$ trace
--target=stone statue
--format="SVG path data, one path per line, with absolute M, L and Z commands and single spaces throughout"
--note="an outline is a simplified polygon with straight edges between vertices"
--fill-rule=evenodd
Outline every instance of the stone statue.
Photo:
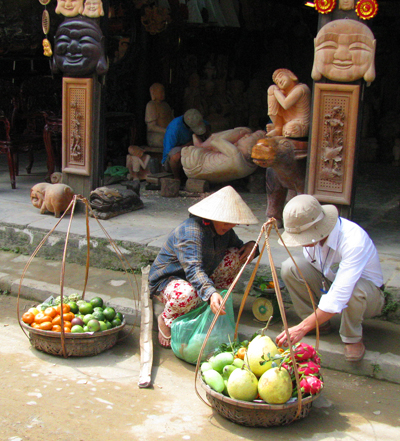
M 267 219 L 272 217 L 276 219 L 279 228 L 283 227 L 282 214 L 285 203 L 288 199 L 304 192 L 306 168 L 307 148 L 307 142 L 298 141 L 284 137 L 274 137 L 259 140 L 254 146 L 252 150 L 251 156 L 254 163 L 267 169 L 266 174 L 267 206 L 266 215 Z
M 104 16 L 104 12 L 103 5 L 101 0 L 85 0 L 84 9 L 82 15 L 92 18 L 99 18 L 100 16 Z
M 40 183 L 33 186 L 30 193 L 31 201 L 33 206 L 40 209 L 40 213 L 45 215 L 46 211 L 53 213 L 57 219 L 59 218 L 63 212 L 67 209 L 73 198 L 74 194 L 72 188 L 64 184 L 58 183 L 54 184 L 44 183 Z
M 153 147 L 163 148 L 163 141 L 167 126 L 173 120 L 173 111 L 165 100 L 165 90 L 163 85 L 159 83 L 154 83 L 150 88 L 151 101 L 148 102 L 145 113 L 145 120 L 147 127 L 147 142 L 148 146 Z
M 309 87 L 305 84 L 299 82 L 295 74 L 289 70 L 285 69 L 279 69 L 274 72 L 272 79 L 275 84 L 270 86 L 268 90 L 268 114 L 273 124 L 267 124 L 267 137 L 282 136 L 296 138 L 304 137 L 308 135 L 310 116 L 310 101 L 311 93 Z
M 312 70 L 312 77 L 315 81 L 319 81 L 323 76 L 332 81 L 339 82 L 351 82 L 363 78 L 368 83 L 374 81 L 375 77 L 375 55 L 376 41 L 372 32 L 367 25 L 355 20 L 347 19 L 340 19 L 331 21 L 322 27 L 318 33 L 314 41 L 314 62 Z
M 104 220 L 114 217 L 118 215 L 137 210 L 143 208 L 144 205 L 140 197 L 139 190 L 140 192 L 140 185 L 138 182 L 135 189 L 119 190 L 114 188 L 102 187 L 97 188 L 90 193 L 89 202 L 93 212 L 90 214 Z
M 347 11 L 350 10 L 354 9 L 354 0 L 339 0 L 339 9 Z
M 104 46 L 104 36 L 98 24 L 92 19 L 80 16 L 78 17 L 64 20 L 59 26 L 56 32 L 54 43 L 53 72 L 61 71 L 69 76 L 76 77 L 82 77 L 96 73 L 103 76 L 108 70 L 108 65 L 105 57 Z
M 75 17 L 83 12 L 83 0 L 57 0 L 57 6 L 55 10 L 56 13 L 64 15 L 66 17 Z
M 128 153 L 126 160 L 126 166 L 129 171 L 128 177 L 127 175 L 128 180 L 140 180 L 144 179 L 149 172 L 149 162 L 151 158 L 150 155 L 146 154 L 144 150 L 137 146 L 132 145 L 128 147 Z
M 211 183 L 221 183 L 243 178 L 248 176 L 254 172 L 257 167 L 251 159 L 251 154 L 252 148 L 259 139 L 266 137 L 266 132 L 262 130 L 252 133 L 251 129 L 244 127 L 239 127 L 211 135 L 206 141 L 201 142 L 197 136 L 193 135 L 193 145 L 183 148 L 181 154 L 181 160 L 184 172 L 188 178 L 199 179 L 204 179 Z

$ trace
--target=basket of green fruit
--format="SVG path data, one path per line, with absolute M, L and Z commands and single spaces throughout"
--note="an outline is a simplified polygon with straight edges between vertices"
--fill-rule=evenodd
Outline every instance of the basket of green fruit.
M 246 346 L 231 345 L 231 351 L 228 344 L 200 366 L 201 385 L 212 408 L 227 419 L 242 425 L 256 427 L 269 427 L 289 424 L 308 415 L 311 409 L 313 401 L 319 396 L 323 387 L 323 382 L 320 370 L 320 359 L 313 346 L 302 343 L 294 346 L 294 362 L 289 350 L 281 351 L 268 336 L 258 335 Z M 299 395 L 297 384 L 300 385 L 301 390 Z M 295 369 L 299 375 L 296 381 Z
M 68 297 L 63 297 L 62 304 L 60 297 L 47 299 L 44 303 L 32 307 L 22 315 L 20 322 L 22 329 L 28 333 L 32 346 L 39 350 L 53 355 L 69 357 L 93 356 L 113 347 L 118 342 L 118 335 L 125 325 L 125 321 L 122 313 L 118 312 L 112 307 L 105 305 L 101 297 L 95 297 L 88 301 L 82 300 L 78 294 L 73 294 Z

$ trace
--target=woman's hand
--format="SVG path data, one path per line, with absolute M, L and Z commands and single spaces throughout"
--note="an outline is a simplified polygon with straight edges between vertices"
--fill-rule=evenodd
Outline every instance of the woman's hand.
M 257 246 L 255 249 L 253 253 L 252 252 L 255 243 L 254 241 L 250 241 L 243 245 L 239 250 L 239 259 L 240 263 L 244 263 L 247 259 L 250 254 L 251 254 L 251 256 L 250 260 L 251 262 L 254 258 L 258 249 Z
M 217 313 L 223 300 L 222 296 L 217 292 L 215 292 L 211 295 L 210 299 L 210 303 L 211 311 L 215 314 Z M 220 313 L 220 315 L 224 315 L 226 314 L 225 309 L 225 307 L 224 306 Z

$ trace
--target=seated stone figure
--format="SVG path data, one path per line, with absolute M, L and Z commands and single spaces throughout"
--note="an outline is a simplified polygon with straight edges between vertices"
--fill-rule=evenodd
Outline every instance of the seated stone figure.
M 305 84 L 298 82 L 298 78 L 290 70 L 284 69 L 277 69 L 273 75 L 273 80 L 275 84 L 269 87 L 268 92 L 268 113 L 273 125 L 267 125 L 268 137 L 281 136 L 296 138 L 304 137 L 308 135 L 310 116 L 310 97 L 311 95 L 309 87 Z
M 126 167 L 129 169 L 128 180 L 140 180 L 144 179 L 149 172 L 149 162 L 151 158 L 150 155 L 146 154 L 144 150 L 137 146 L 132 145 L 128 147 L 128 154 L 126 158 Z
M 181 159 L 184 172 L 188 178 L 200 179 L 204 179 L 211 183 L 221 183 L 243 178 L 248 176 L 256 170 L 257 166 L 251 159 L 251 154 L 252 148 L 258 140 L 265 138 L 266 132 L 262 130 L 254 132 L 244 126 L 212 134 L 206 141 L 202 142 L 194 134 L 193 139 L 194 145 L 182 148 Z
M 165 90 L 163 85 L 159 83 L 154 83 L 150 88 L 151 101 L 148 102 L 145 113 L 145 120 L 147 127 L 147 143 L 149 147 L 154 147 L 163 148 L 163 141 L 167 126 L 173 120 L 173 111 L 165 100 Z

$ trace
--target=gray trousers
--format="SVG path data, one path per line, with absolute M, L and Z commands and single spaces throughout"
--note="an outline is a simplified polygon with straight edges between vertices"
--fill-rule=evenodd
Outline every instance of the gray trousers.
M 362 339 L 362 322 L 364 319 L 371 318 L 380 314 L 384 303 L 384 295 L 380 288 L 376 287 L 373 283 L 365 279 L 361 278 L 357 283 L 347 306 L 341 313 L 340 337 L 344 343 L 356 343 Z M 297 314 L 302 320 L 313 313 L 313 309 L 309 293 L 305 284 L 291 258 L 289 258 L 282 263 L 281 272 L 281 277 L 287 288 Z M 321 296 L 322 280 L 322 274 L 304 258 L 300 257 L 296 262 L 303 276 L 306 280 L 314 297 L 316 307 Z M 327 281 L 328 288 L 332 282 Z

